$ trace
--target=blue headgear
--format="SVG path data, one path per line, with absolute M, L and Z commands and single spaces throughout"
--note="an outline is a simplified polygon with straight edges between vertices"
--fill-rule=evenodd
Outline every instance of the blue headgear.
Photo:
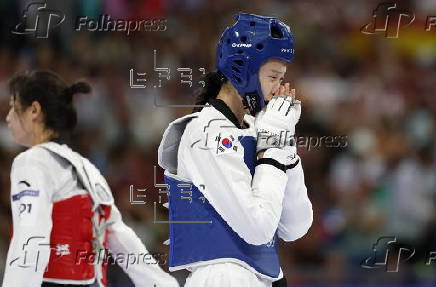
M 217 69 L 226 76 L 237 90 L 243 101 L 244 106 L 248 107 L 253 116 L 265 106 L 264 96 L 261 89 L 258 77 L 258 73 L 261 66 L 265 61 L 271 58 L 275 58 L 289 62 L 293 59 L 294 53 L 294 38 L 288 26 L 276 18 L 244 13 L 240 13 L 236 16 L 237 22 L 232 26 L 226 28 L 221 37 L 217 47 L 216 63 Z

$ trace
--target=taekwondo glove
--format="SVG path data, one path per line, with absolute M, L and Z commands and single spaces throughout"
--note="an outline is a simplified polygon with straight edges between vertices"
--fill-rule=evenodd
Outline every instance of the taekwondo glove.
M 256 117 L 255 124 L 257 136 L 257 146 L 256 151 L 257 153 L 263 150 L 271 148 L 284 148 L 282 147 L 293 145 L 293 139 L 295 132 L 295 127 L 301 115 L 301 102 L 289 96 L 274 96 L 263 111 L 260 111 Z
M 285 172 L 289 165 L 292 165 L 298 162 L 299 156 L 298 158 L 296 146 L 293 146 L 289 145 L 281 148 L 270 148 L 265 151 L 263 155 L 263 158 L 271 158 L 282 164 Z

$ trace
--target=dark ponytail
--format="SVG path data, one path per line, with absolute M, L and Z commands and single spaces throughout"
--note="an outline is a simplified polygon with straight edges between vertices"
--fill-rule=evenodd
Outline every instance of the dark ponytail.
M 58 133 L 62 136 L 71 133 L 77 124 L 77 114 L 73 104 L 73 95 L 80 93 L 89 93 L 91 89 L 90 85 L 85 82 L 78 82 L 70 86 L 58 75 L 49 71 L 37 71 L 30 73 L 20 74 L 11 79 L 9 86 L 10 91 L 14 98 L 18 98 L 20 104 L 22 108 L 27 108 L 35 101 L 39 102 L 42 111 L 44 115 L 44 121 L 45 127 Z
M 85 82 L 78 82 L 66 88 L 63 93 L 63 97 L 62 97 L 65 101 L 65 105 L 59 108 L 60 110 L 64 110 L 67 116 L 62 120 L 62 118 L 57 116 L 59 123 L 53 123 L 54 129 L 61 133 L 71 133 L 74 129 L 77 123 L 77 113 L 73 105 L 73 99 L 74 95 L 79 94 L 86 94 L 90 92 L 91 88 L 89 84 Z M 47 125 L 47 120 L 45 125 Z
M 199 89 L 195 94 L 195 105 L 204 105 L 210 100 L 208 99 L 216 98 L 221 89 L 222 85 L 227 82 L 227 79 L 222 72 L 217 70 L 217 71 L 207 73 L 204 77 L 205 86 Z M 202 110 L 202 107 L 195 107 L 192 112 L 197 112 Z
M 76 94 L 82 93 L 85 94 L 89 93 L 91 90 L 90 86 L 88 83 L 84 82 L 78 82 L 66 88 L 64 92 L 65 98 L 68 104 L 73 102 L 73 96 Z

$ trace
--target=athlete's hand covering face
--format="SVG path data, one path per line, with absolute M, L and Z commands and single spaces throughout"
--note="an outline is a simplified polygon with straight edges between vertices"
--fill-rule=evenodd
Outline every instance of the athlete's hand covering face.
M 295 127 L 301 115 L 301 102 L 290 96 L 282 95 L 284 96 L 274 96 L 269 102 L 265 109 L 258 113 L 255 123 L 257 134 L 257 152 L 268 148 L 275 147 L 279 148 L 293 144 L 291 140 L 295 133 Z

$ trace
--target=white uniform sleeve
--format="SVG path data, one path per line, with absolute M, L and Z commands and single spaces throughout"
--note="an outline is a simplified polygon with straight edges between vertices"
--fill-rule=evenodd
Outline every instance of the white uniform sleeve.
M 283 208 L 278 227 L 278 234 L 284 241 L 293 241 L 305 235 L 312 224 L 313 216 L 312 205 L 307 195 L 307 189 L 305 185 L 303 168 L 302 166 L 300 157 L 296 166 L 287 170 L 288 181 L 285 192 L 285 197 L 283 201 Z
M 252 177 L 248 168 L 244 162 L 244 152 L 241 144 L 234 141 L 234 145 L 239 145 L 236 151 L 230 148 L 220 153 L 211 143 L 207 149 L 200 142 L 212 142 L 218 136 L 225 138 L 221 131 L 213 132 L 211 127 L 207 135 L 200 129 L 196 130 L 192 127 L 186 130 L 182 139 L 186 136 L 185 143 L 181 144 L 180 160 L 183 164 L 185 171 L 194 184 L 204 195 L 210 203 L 235 232 L 249 244 L 260 245 L 271 241 L 277 229 L 282 209 L 282 202 L 287 179 L 285 172 L 270 164 L 260 164 L 255 167 L 255 173 Z M 281 153 L 280 149 L 269 149 L 275 153 Z M 197 141 L 198 145 L 190 146 Z
M 110 222 L 114 222 L 109 226 L 108 239 L 109 250 L 115 254 L 122 254 L 127 258 L 124 264 L 119 264 L 120 266 L 133 282 L 136 287 L 167 287 L 178 287 L 179 285 L 175 279 L 159 267 L 159 260 L 154 259 L 149 253 L 143 243 L 137 236 L 134 231 L 123 222 L 120 212 L 114 204 L 112 207 Z
M 49 261 L 50 249 L 50 236 L 52 225 L 51 212 L 52 214 L 52 206 L 51 197 L 53 185 L 47 172 L 47 168 L 37 161 L 28 159 L 29 160 L 15 161 L 11 173 L 11 204 L 13 220 L 13 235 L 8 252 L 6 266 L 3 283 L 2 287 L 11 287 L 40 286 L 42 282 L 44 272 Z

